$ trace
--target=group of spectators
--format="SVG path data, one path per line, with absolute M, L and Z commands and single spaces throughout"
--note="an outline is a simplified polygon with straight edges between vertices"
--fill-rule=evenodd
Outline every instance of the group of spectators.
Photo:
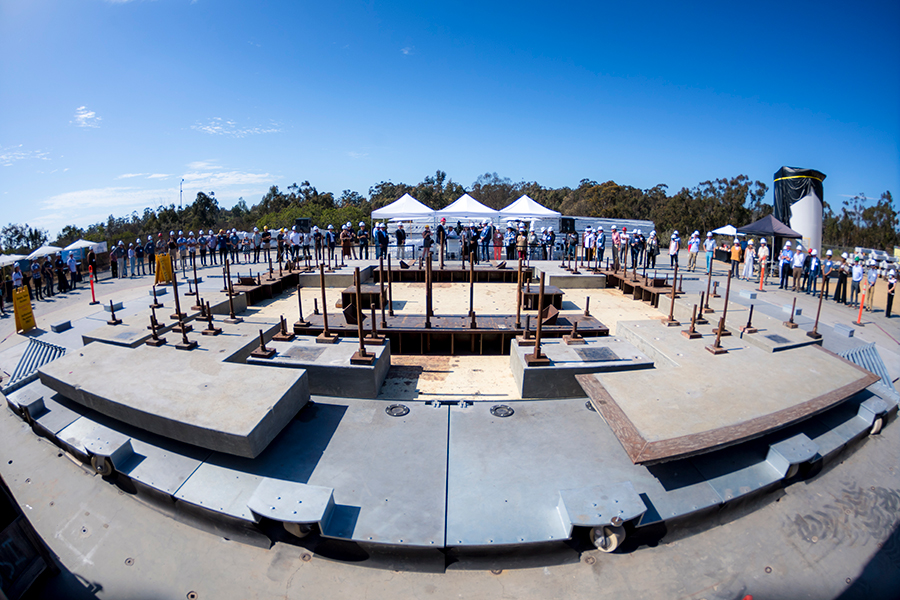
M 44 300 L 59 294 L 75 290 L 82 277 L 81 272 L 81 266 L 75 257 L 75 252 L 69 252 L 68 258 L 64 261 L 60 254 L 53 254 L 40 259 L 31 260 L 30 267 L 23 271 L 18 263 L 14 265 L 10 277 L 13 289 L 21 287 L 28 287 L 32 300 Z M 85 258 L 96 273 L 96 255 L 91 248 Z

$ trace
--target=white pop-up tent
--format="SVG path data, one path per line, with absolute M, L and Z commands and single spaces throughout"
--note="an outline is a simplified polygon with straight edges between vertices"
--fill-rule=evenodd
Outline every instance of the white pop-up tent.
M 729 224 L 713 230 L 710 232 L 716 235 L 721 235 L 733 237 L 738 236 L 744 236 L 745 234 L 738 232 L 736 228 Z
M 521 219 L 519 220 L 550 218 L 559 217 L 560 213 L 547 208 L 532 199 L 527 195 L 522 195 L 521 197 L 500 211 L 501 217 L 505 219 Z
M 499 217 L 500 213 L 484 205 L 466 193 L 454 202 L 443 209 L 436 212 L 435 215 L 438 218 L 444 217 L 448 219 L 493 219 Z
M 415 199 L 407 193 L 394 202 L 381 208 L 372 211 L 371 218 L 376 219 L 399 220 L 433 219 L 435 211 Z

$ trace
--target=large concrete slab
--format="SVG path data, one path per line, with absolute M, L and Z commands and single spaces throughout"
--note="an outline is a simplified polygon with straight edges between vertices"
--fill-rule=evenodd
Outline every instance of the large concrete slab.
M 373 365 L 355 365 L 350 363 L 350 359 L 359 348 L 358 341 L 345 339 L 333 344 L 318 344 L 313 337 L 301 336 L 290 342 L 272 342 L 268 347 L 276 350 L 276 354 L 269 359 L 248 357 L 247 364 L 300 369 L 306 370 L 309 380 L 310 394 L 352 398 L 376 398 L 390 368 L 391 357 L 389 345 L 379 346 L 367 346 L 367 351 L 374 353 L 377 359 Z
M 250 457 L 258 456 L 309 399 L 306 372 L 290 370 L 261 370 L 250 366 L 224 362 L 220 355 L 199 351 L 179 353 L 144 346 L 132 350 L 105 344 L 92 344 L 77 352 L 44 366 L 39 373 L 42 383 L 69 399 L 126 423 L 166 437 L 216 451 Z
M 653 367 L 653 362 L 630 343 L 618 337 L 602 337 L 598 338 L 585 338 L 585 344 L 567 345 L 562 339 L 542 340 L 542 353 L 550 359 L 551 364 L 546 366 L 528 366 L 525 361 L 525 355 L 534 353 L 534 346 L 520 346 L 516 340 L 512 341 L 510 356 L 510 368 L 521 397 L 539 399 L 583 397 L 584 393 L 574 375 L 607 371 L 620 371 Z
M 801 347 L 773 354 L 748 345 L 735 336 L 724 338 L 722 344 L 729 352 L 715 357 L 704 348 L 714 340 L 711 334 L 699 340 L 688 340 L 672 329 L 651 321 L 619 323 L 617 334 L 635 343 L 641 349 L 666 355 L 672 363 L 655 369 L 626 373 L 603 373 L 576 376 L 594 405 L 608 422 L 635 463 L 651 463 L 699 454 L 757 437 L 815 415 L 842 402 L 877 381 L 875 375 L 817 346 Z

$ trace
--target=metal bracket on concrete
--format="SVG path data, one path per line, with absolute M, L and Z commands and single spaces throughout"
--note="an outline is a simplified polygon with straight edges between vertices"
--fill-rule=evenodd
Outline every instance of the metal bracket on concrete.
M 83 444 L 85 449 L 89 452 L 92 457 L 108 458 L 116 470 L 122 471 L 125 464 L 135 454 L 131 443 L 131 439 L 124 436 L 114 435 L 110 439 L 90 438 L 84 440 Z
M 285 523 L 304 524 L 318 523 L 321 529 L 325 530 L 334 510 L 333 489 L 296 482 L 267 478 L 263 478 L 247 503 L 247 507 L 258 516 Z
M 819 446 L 803 433 L 770 445 L 766 460 L 770 465 L 786 479 L 793 477 L 798 472 L 800 464 L 814 460 L 819 454 Z
M 557 508 L 565 529 L 570 536 L 573 526 L 600 527 L 608 525 L 619 526 L 623 523 L 638 518 L 646 512 L 647 508 L 643 501 L 635 490 L 631 482 L 601 485 L 559 491 L 560 498 Z

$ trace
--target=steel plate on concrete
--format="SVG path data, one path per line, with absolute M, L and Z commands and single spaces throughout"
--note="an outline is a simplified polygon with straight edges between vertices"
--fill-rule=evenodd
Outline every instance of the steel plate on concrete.
M 582 360 L 591 362 L 598 361 L 611 361 L 620 360 L 619 356 L 614 351 L 607 347 L 590 347 L 586 348 L 578 348 L 574 349 L 575 352 Z

